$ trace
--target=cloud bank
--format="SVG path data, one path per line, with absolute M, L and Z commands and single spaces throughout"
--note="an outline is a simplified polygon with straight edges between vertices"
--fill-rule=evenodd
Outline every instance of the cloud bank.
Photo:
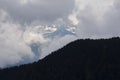
M 0 68 L 4 68 L 33 62 L 43 58 L 50 53 L 62 47 L 68 43 L 77 39 L 86 38 L 90 38 L 94 39 L 99 38 L 108 38 L 113 37 L 120 36 L 120 22 L 119 24 L 120 18 L 120 1 L 118 0 L 66 0 L 17 0 L 0 0 Z
M 39 21 L 43 23 L 47 23 L 45 22 L 49 23 L 53 21 L 58 18 L 62 18 L 67 17 L 67 16 L 71 11 L 73 7 L 74 9 L 74 0 L 65 0 L 59 1 L 61 0 L 0 0 L 0 8 L 4 9 L 12 18 L 15 21 L 22 23 L 32 23 L 34 21 Z

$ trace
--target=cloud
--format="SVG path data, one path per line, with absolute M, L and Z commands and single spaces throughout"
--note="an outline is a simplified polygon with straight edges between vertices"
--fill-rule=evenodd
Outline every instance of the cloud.
M 0 25 L 0 68 L 4 68 L 12 66 L 24 64 L 33 62 L 43 58 L 50 53 L 62 47 L 71 41 L 72 41 L 78 38 L 74 36 L 67 33 L 66 32 L 61 35 L 58 34 L 62 34 L 59 31 L 54 29 L 56 27 L 51 28 L 44 26 L 40 25 L 36 26 L 30 26 L 23 29 L 21 25 L 10 22 L 2 22 L 1 20 Z M 58 31 L 57 35 L 53 32 L 57 32 Z M 50 35 L 47 37 L 45 36 Z
M 61 34 L 57 28 L 59 22 L 61 22 L 61 23 L 59 26 L 60 29 L 64 31 L 64 27 L 63 29 L 61 24 L 63 23 L 62 19 L 55 22 L 57 24 L 48 25 L 34 24 L 27 26 L 29 25 L 23 25 L 25 26 L 24 28 L 21 24 L 11 21 L 9 17 L 9 14 L 7 13 L 3 10 L 1 10 L 0 15 L 1 19 L 0 17 L 0 68 L 5 68 L 7 67 L 19 65 L 33 62 L 45 57 L 47 55 L 53 51 L 54 51 L 62 47 L 69 42 L 75 39 L 74 36 L 70 35 L 67 33 L 66 32 L 59 36 L 59 34 Z M 53 32 L 57 32 L 58 31 L 57 35 Z M 61 42 L 60 44 L 56 44 L 54 43 L 58 43 Z M 44 51 L 45 50 L 47 51 Z
M 27 63 L 32 61 L 30 60 L 34 60 L 34 56 L 35 56 L 31 50 L 30 47 L 25 44 L 22 38 L 23 33 L 22 30 L 19 29 L 19 25 L 17 25 L 9 23 L 0 23 L 0 67 L 3 68 L 8 66 L 12 66 L 16 64 L 23 64 Z
M 73 7 L 74 9 L 74 0 L 0 0 L 0 8 L 4 9 L 11 17 L 14 21 L 17 21 L 23 23 L 30 23 L 34 21 L 35 21 L 39 20 L 38 21 L 46 23 L 46 22 L 48 23 L 53 21 L 57 19 L 58 18 L 63 18 L 67 16 L 72 10 Z
M 43 58 L 47 55 L 56 50 L 62 47 L 68 43 L 77 39 L 90 38 L 94 39 L 99 38 L 107 38 L 111 37 L 120 36 L 120 22 L 119 24 L 120 18 L 120 1 L 118 0 L 66 0 L 0 0 L 0 68 L 5 68 L 7 67 L 19 65 L 33 62 Z
M 80 39 L 81 38 L 105 38 L 119 36 L 119 24 L 120 26 L 119 22 L 120 18 L 119 16 L 120 10 L 120 6 L 118 6 L 120 3 L 118 0 L 91 0 L 93 1 L 89 0 L 85 0 L 87 1 L 81 0 L 76 0 L 76 5 L 74 9 L 72 14 L 70 14 L 71 17 L 71 15 L 78 21 L 80 22 L 78 23 L 77 24 L 78 27 L 76 32 Z

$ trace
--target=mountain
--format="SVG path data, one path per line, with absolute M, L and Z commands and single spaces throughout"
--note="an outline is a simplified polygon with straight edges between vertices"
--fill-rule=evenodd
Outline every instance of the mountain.
M 47 27 L 43 28 L 42 32 L 43 30 L 44 32 L 43 36 L 46 38 L 53 38 L 58 37 L 62 37 L 66 35 L 75 35 L 73 36 L 77 35 L 75 33 L 76 27 L 74 26 L 69 26 L 65 27 L 64 25 L 58 26 L 53 25 L 51 26 L 45 26 Z M 37 30 L 38 30 L 38 29 L 37 28 Z
M 92 40 L 88 39 L 82 40 L 77 40 L 73 42 L 72 42 L 61 49 L 58 50 L 49 55 L 43 59 L 37 62 L 31 64 L 19 66 L 20 67 L 16 67 L 0 70 L 0 80 L 120 80 L 120 38 L 112 38 L 110 39 L 106 39 Z
M 45 38 L 46 37 L 50 38 L 48 37 L 53 38 L 58 36 L 61 37 L 67 35 L 75 35 L 74 32 L 70 31 L 69 31 L 66 29 L 58 28 L 57 30 L 50 34 L 45 34 Z

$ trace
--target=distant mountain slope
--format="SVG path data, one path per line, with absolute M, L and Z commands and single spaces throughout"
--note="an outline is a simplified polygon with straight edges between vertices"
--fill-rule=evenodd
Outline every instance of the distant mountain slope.
M 82 40 L 78 40 L 71 43 L 59 50 L 53 53 L 42 60 L 39 61 L 32 64 L 25 65 L 18 67 L 11 68 L 2 70 L 0 70 L 0 80 L 120 80 L 120 39 L 118 38 L 111 38 L 113 39 L 89 40 L 90 39 Z

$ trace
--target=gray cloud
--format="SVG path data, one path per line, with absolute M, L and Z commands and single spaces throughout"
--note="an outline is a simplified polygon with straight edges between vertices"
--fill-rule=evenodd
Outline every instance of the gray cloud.
M 15 22 L 16 20 L 23 23 L 30 23 L 37 20 L 41 22 L 41 21 L 44 22 L 48 22 L 48 23 L 53 21 L 57 19 L 58 18 L 62 18 L 66 17 L 70 12 L 71 14 L 71 12 L 74 7 L 74 0 L 0 0 L 0 8 L 4 9 L 11 17 Z
M 119 4 L 120 6 L 120 1 L 116 0 L 98 0 L 100 1 L 96 0 L 90 1 L 91 0 L 86 0 L 86 2 L 83 0 L 77 0 L 76 6 L 74 11 L 72 15 L 76 15 L 73 17 L 77 18 L 77 19 L 79 22 L 77 26 L 78 26 L 77 33 L 80 38 L 84 38 L 82 37 L 89 38 L 106 38 L 111 37 L 120 36 L 120 31 L 119 33 L 120 28 L 120 24 L 119 22 L 120 18 L 119 13 L 120 15 L 120 9 L 118 8 L 120 8 Z M 81 4 L 83 5 L 78 5 Z M 80 2 L 82 3 L 79 3 Z

